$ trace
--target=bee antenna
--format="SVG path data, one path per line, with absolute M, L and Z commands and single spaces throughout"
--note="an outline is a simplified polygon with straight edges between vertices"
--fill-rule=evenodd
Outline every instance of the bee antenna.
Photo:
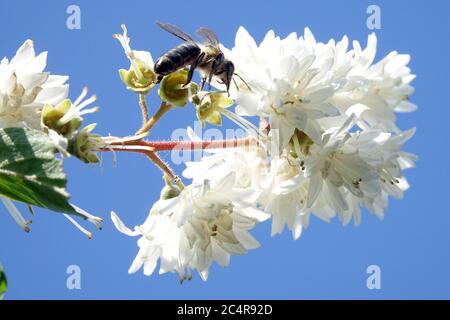
M 239 74 L 235 72 L 234 75 L 236 75 L 245 85 L 249 90 L 251 92 L 253 92 L 251 88 L 248 84 Z
M 240 91 L 239 88 L 239 86 L 238 86 L 236 81 L 233 77 L 232 79 L 234 84 L 235 85 L 238 92 Z

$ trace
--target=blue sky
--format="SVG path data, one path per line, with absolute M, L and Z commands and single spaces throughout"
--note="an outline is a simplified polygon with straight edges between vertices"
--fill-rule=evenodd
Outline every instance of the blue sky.
M 135 131 L 140 122 L 136 96 L 125 90 L 117 74 L 119 68 L 128 67 L 122 50 L 112 34 L 120 31 L 120 23 L 126 23 L 132 36 L 133 48 L 148 50 L 156 57 L 179 42 L 155 26 L 155 20 L 173 22 L 189 32 L 205 25 L 213 28 L 226 46 L 233 46 L 236 29 L 243 24 L 259 42 L 269 29 L 273 29 L 283 37 L 293 31 L 302 33 L 305 26 L 309 26 L 319 40 L 326 41 L 330 38 L 341 38 L 344 34 L 365 44 L 369 31 L 366 26 L 366 8 L 371 4 L 380 5 L 382 15 L 382 29 L 376 31 L 379 41 L 379 58 L 393 50 L 412 55 L 411 67 L 417 78 L 414 82 L 416 92 L 411 100 L 420 106 L 416 113 L 399 115 L 399 126 L 404 129 L 417 126 L 417 135 L 407 144 L 406 149 L 420 156 L 417 168 L 406 172 L 412 186 L 402 201 L 392 200 L 383 223 L 366 212 L 362 225 L 342 227 L 337 220 L 329 224 L 314 220 L 298 241 L 293 241 L 289 232 L 274 238 L 270 238 L 270 223 L 262 224 L 254 233 L 263 246 L 244 257 L 234 257 L 228 269 L 213 267 L 208 282 L 202 282 L 199 277 L 180 286 L 174 274 L 146 277 L 139 273 L 129 276 L 127 270 L 137 251 L 136 241 L 117 232 L 109 219 L 109 210 L 116 210 L 130 227 L 142 223 L 152 203 L 157 199 L 161 185 L 159 172 L 140 155 L 121 154 L 114 166 L 110 155 L 105 155 L 102 167 L 86 166 L 71 158 L 65 165 L 69 180 L 68 188 L 74 202 L 89 211 L 105 218 L 104 230 L 94 234 L 94 239 L 89 241 L 62 217 L 57 214 L 38 209 L 34 218 L 31 233 L 26 235 L 14 223 L 4 208 L 0 207 L 0 259 L 7 273 L 9 284 L 8 299 L 46 298 L 67 299 L 184 299 L 221 298 L 225 299 L 394 298 L 449 298 L 450 280 L 450 208 L 448 199 L 450 112 L 449 100 L 450 68 L 448 33 L 450 5 L 445 1 L 284 1 L 219 1 L 215 10 L 213 3 L 193 3 L 189 1 L 125 1 L 121 3 L 108 1 L 18 1 L 0 3 L 0 56 L 11 57 L 24 40 L 33 38 L 38 52 L 49 50 L 48 70 L 56 74 L 70 74 L 71 98 L 77 97 L 82 87 L 87 84 L 97 95 L 101 112 L 87 118 L 98 123 L 97 131 L 103 134 L 126 135 Z M 191 126 L 196 116 L 189 107 L 172 113 L 152 131 L 153 139 L 167 139 L 174 128 Z M 71 3 L 81 7 L 82 30 L 67 30 L 66 25 L 66 9 Z M 373 264 L 381 266 L 382 290 L 368 290 L 366 286 L 366 268 Z M 67 290 L 66 284 L 68 265 L 80 265 L 82 290 Z

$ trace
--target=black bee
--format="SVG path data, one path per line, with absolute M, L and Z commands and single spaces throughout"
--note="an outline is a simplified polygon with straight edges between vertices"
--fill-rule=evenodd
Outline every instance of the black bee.
M 246 86 L 250 89 L 246 82 L 240 76 L 234 72 L 235 68 L 233 63 L 225 57 L 220 49 L 218 39 L 214 32 L 206 28 L 201 28 L 197 30 L 197 34 L 205 40 L 204 44 L 198 44 L 192 37 L 175 26 L 167 23 L 156 22 L 158 26 L 179 38 L 185 41 L 185 42 L 168 51 L 155 62 L 154 71 L 159 75 L 158 82 L 165 76 L 187 66 L 190 66 L 187 80 L 185 85 L 189 84 L 192 79 L 194 71 L 198 68 L 202 73 L 201 89 L 203 89 L 205 83 L 208 82 L 209 88 L 213 76 L 218 77 L 221 83 L 225 84 L 228 93 L 232 80 L 238 89 L 239 88 L 233 78 L 233 74 L 239 77 Z

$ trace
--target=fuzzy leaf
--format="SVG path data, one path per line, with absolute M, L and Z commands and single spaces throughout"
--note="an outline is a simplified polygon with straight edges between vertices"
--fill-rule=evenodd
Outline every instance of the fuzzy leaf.
M 0 195 L 18 201 L 48 209 L 54 211 L 72 214 L 77 214 L 73 207 L 68 203 L 69 195 L 66 191 L 66 177 L 63 171 L 63 167 L 62 160 L 56 158 L 55 153 L 55 148 L 49 139 L 47 135 L 40 131 L 30 129 L 18 128 L 8 128 L 4 129 L 0 129 Z

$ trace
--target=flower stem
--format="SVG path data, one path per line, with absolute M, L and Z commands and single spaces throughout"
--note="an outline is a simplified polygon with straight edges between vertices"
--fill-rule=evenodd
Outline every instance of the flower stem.
M 129 141 L 128 144 L 123 140 L 118 144 L 111 144 L 106 148 L 101 149 L 100 151 L 105 152 L 109 151 L 112 152 L 131 152 L 144 154 L 146 156 L 163 172 L 165 176 L 172 180 L 177 184 L 180 189 L 183 189 L 185 186 L 181 180 L 174 172 L 167 163 L 163 161 L 151 147 L 139 144 L 138 145 L 138 141 Z
M 146 141 L 141 139 L 119 138 L 109 141 L 108 147 L 103 148 L 99 151 L 106 152 L 132 152 L 144 154 L 146 156 L 163 172 L 165 176 L 174 181 L 180 189 L 186 188 L 182 181 L 174 172 L 167 163 L 160 158 L 157 153 L 159 151 L 186 150 L 191 151 L 197 150 L 214 149 L 229 148 L 246 147 L 250 146 L 254 143 L 256 144 L 255 140 L 249 137 L 250 138 L 209 141 Z
M 148 148 L 154 152 L 164 151 L 181 150 L 185 150 L 192 151 L 196 150 L 215 149 L 229 148 L 246 147 L 250 146 L 253 144 L 257 145 L 256 141 L 251 138 L 244 138 L 240 139 L 218 140 L 189 141 L 153 141 L 137 140 L 126 142 L 121 142 L 120 145 L 124 145 L 129 147 L 144 148 Z M 119 144 L 112 143 L 110 146 L 113 150 L 116 145 L 118 146 Z
M 185 187 L 184 183 L 181 180 L 174 172 L 167 163 L 162 160 L 155 152 L 150 152 L 146 153 L 146 155 L 149 159 L 159 167 L 166 177 L 167 177 L 173 180 L 177 185 L 180 189 L 184 189 Z
M 150 131 L 152 128 L 159 120 L 163 115 L 173 108 L 173 105 L 162 102 L 158 110 L 152 118 L 145 123 L 142 127 L 136 134 L 141 134 Z
M 146 102 L 146 99 L 144 94 L 139 94 L 139 105 L 141 109 L 142 117 L 142 127 L 144 127 L 148 121 L 148 110 Z

